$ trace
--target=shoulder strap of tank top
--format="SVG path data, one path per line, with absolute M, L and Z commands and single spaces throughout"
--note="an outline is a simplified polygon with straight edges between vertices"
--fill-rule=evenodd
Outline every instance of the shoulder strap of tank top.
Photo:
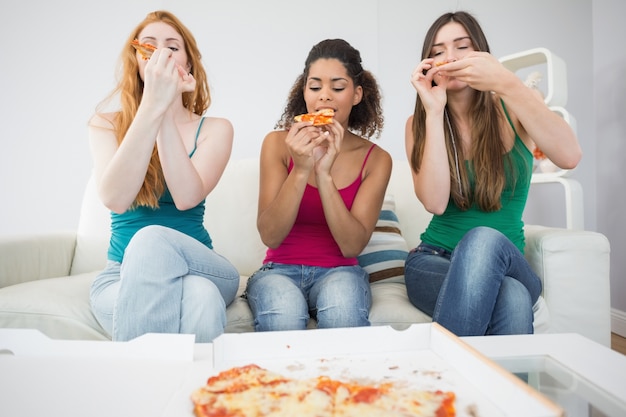
M 520 137 L 519 136 L 511 119 L 509 115 L 503 100 L 501 99 L 500 101 L 506 117 L 516 136 L 516 137 Z
M 192 157 L 195 152 L 195 151 L 197 148 L 197 143 L 201 129 L 202 126 L 205 119 L 205 117 L 201 117 L 200 121 L 199 122 L 195 137 L 194 142 L 194 147 L 193 149 L 189 155 L 189 157 Z
M 361 169 L 360 173 L 361 177 L 364 169 L 364 167 L 372 151 L 376 146 L 376 144 L 372 144 L 367 153 L 364 159 Z

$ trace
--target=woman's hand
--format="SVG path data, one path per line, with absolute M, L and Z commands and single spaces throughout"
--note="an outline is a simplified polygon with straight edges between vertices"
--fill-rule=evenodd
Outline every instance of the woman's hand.
M 285 139 L 286 144 L 295 166 L 302 169 L 309 171 L 314 168 L 316 161 L 320 159 L 319 150 L 320 145 L 323 144 L 328 136 L 327 132 L 323 132 L 321 128 L 312 125 L 312 122 L 297 122 L 292 125 Z
M 448 79 L 452 78 L 465 83 L 475 90 L 500 92 L 511 78 L 517 76 L 502 65 L 499 60 L 489 53 L 485 52 L 478 52 L 474 51 L 467 54 L 464 58 L 457 61 L 449 62 L 437 68 L 438 76 L 435 81 L 439 81 L 439 78 Z
M 335 160 L 340 151 L 345 131 L 342 125 L 336 121 L 332 123 L 324 126 L 324 128 L 320 128 L 320 134 L 322 139 L 319 143 L 313 150 L 313 156 L 315 163 L 315 168 L 316 176 L 325 175 L 330 176 L 330 171 Z
M 433 58 L 426 58 L 420 62 L 411 75 L 410 81 L 420 97 L 426 111 L 435 110 L 441 110 L 445 107 L 447 100 L 446 91 L 448 79 L 445 77 L 438 76 L 439 69 L 435 67 Z
M 142 102 L 157 107 L 164 112 L 175 100 L 180 99 L 180 95 L 185 92 L 193 92 L 195 88 L 196 84 L 195 78 L 190 74 L 173 58 L 171 49 L 166 48 L 159 48 L 153 54 L 144 69 L 144 89 Z

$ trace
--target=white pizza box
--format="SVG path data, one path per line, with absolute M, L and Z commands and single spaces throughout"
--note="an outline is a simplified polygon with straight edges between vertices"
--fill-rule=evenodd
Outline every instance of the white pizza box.
M 144 416 L 193 417 L 191 393 L 206 382 L 207 376 L 213 372 L 211 344 L 194 344 L 195 337 L 191 335 L 165 334 L 148 334 L 127 342 L 59 340 L 53 340 L 36 330 L 24 329 L 0 329 L 0 417 L 17 417 L 51 416 L 56 417 L 105 417 Z
M 74 340 L 59 340 L 51 339 L 36 329 L 22 329 L 0 328 L 0 354 L 33 357 L 68 357 L 77 358 L 81 357 L 114 358 L 139 358 L 143 359 L 192 361 L 194 357 L 194 335 L 188 334 L 184 335 L 178 334 L 146 334 L 127 342 L 113 342 Z
M 379 383 L 383 381 L 395 381 L 400 385 L 417 389 L 451 391 L 456 393 L 457 413 L 458 417 L 516 416 L 531 417 L 564 416 L 563 409 L 448 331 L 436 323 L 413 324 L 407 330 L 395 330 L 390 326 L 258 333 L 224 334 L 214 341 L 213 351 L 215 372 L 249 364 L 254 364 L 291 377 L 306 378 L 323 375 L 342 380 L 349 380 L 366 383 Z
M 461 417 L 522 416 L 526 417 L 563 416 L 563 410 L 441 327 L 435 324 L 416 324 L 405 330 L 395 330 L 388 326 L 378 327 L 258 333 L 226 334 L 219 337 L 211 344 L 194 344 L 191 335 L 163 335 L 149 334 L 128 342 L 53 340 L 34 330 L 0 329 L 0 416 L 154 416 L 193 417 L 190 394 L 202 386 L 208 378 L 227 368 L 252 363 L 294 377 L 310 377 L 322 374 L 339 379 L 373 383 L 392 380 L 420 389 L 453 390 L 457 396 L 457 415 Z

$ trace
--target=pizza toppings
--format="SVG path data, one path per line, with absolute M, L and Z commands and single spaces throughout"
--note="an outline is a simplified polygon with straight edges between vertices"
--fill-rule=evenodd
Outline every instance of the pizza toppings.
M 357 416 L 362 417 L 386 415 L 391 416 L 452 417 L 456 416 L 455 405 L 455 394 L 451 392 L 417 390 L 387 382 L 378 385 L 339 381 L 325 376 L 306 379 L 289 378 L 252 364 L 240 367 L 232 368 L 208 379 L 206 385 L 192 393 L 195 417 L 236 417 L 319 416 Z
M 142 59 L 147 60 L 151 57 L 152 53 L 157 49 L 156 47 L 150 44 L 146 44 L 140 43 L 137 39 L 133 39 L 135 40 L 131 41 L 131 45 L 139 52 L 142 57 Z
M 436 62 L 435 65 L 437 67 L 441 66 L 446 64 L 448 62 L 442 61 L 438 62 Z
M 298 115 L 294 117 L 295 121 L 300 122 L 306 122 L 308 121 L 313 122 L 313 126 L 320 126 L 330 124 L 333 122 L 334 113 L 334 109 L 323 109 L 314 113 L 310 113 Z

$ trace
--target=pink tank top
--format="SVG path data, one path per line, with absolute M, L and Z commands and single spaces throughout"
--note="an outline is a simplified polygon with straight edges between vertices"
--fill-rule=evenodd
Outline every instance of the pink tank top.
M 340 266 L 348 266 L 357 265 L 357 258 L 344 258 L 338 245 L 332 236 L 326 221 L 320 197 L 317 188 L 307 184 L 295 222 L 290 232 L 279 247 L 275 249 L 268 248 L 264 263 L 271 262 L 277 263 L 316 266 L 328 268 Z M 342 189 L 338 190 L 348 210 L 350 210 L 362 180 L 363 169 L 375 144 L 371 145 L 364 160 L 358 176 L 350 185 Z M 290 160 L 289 171 L 293 169 L 293 162 Z

